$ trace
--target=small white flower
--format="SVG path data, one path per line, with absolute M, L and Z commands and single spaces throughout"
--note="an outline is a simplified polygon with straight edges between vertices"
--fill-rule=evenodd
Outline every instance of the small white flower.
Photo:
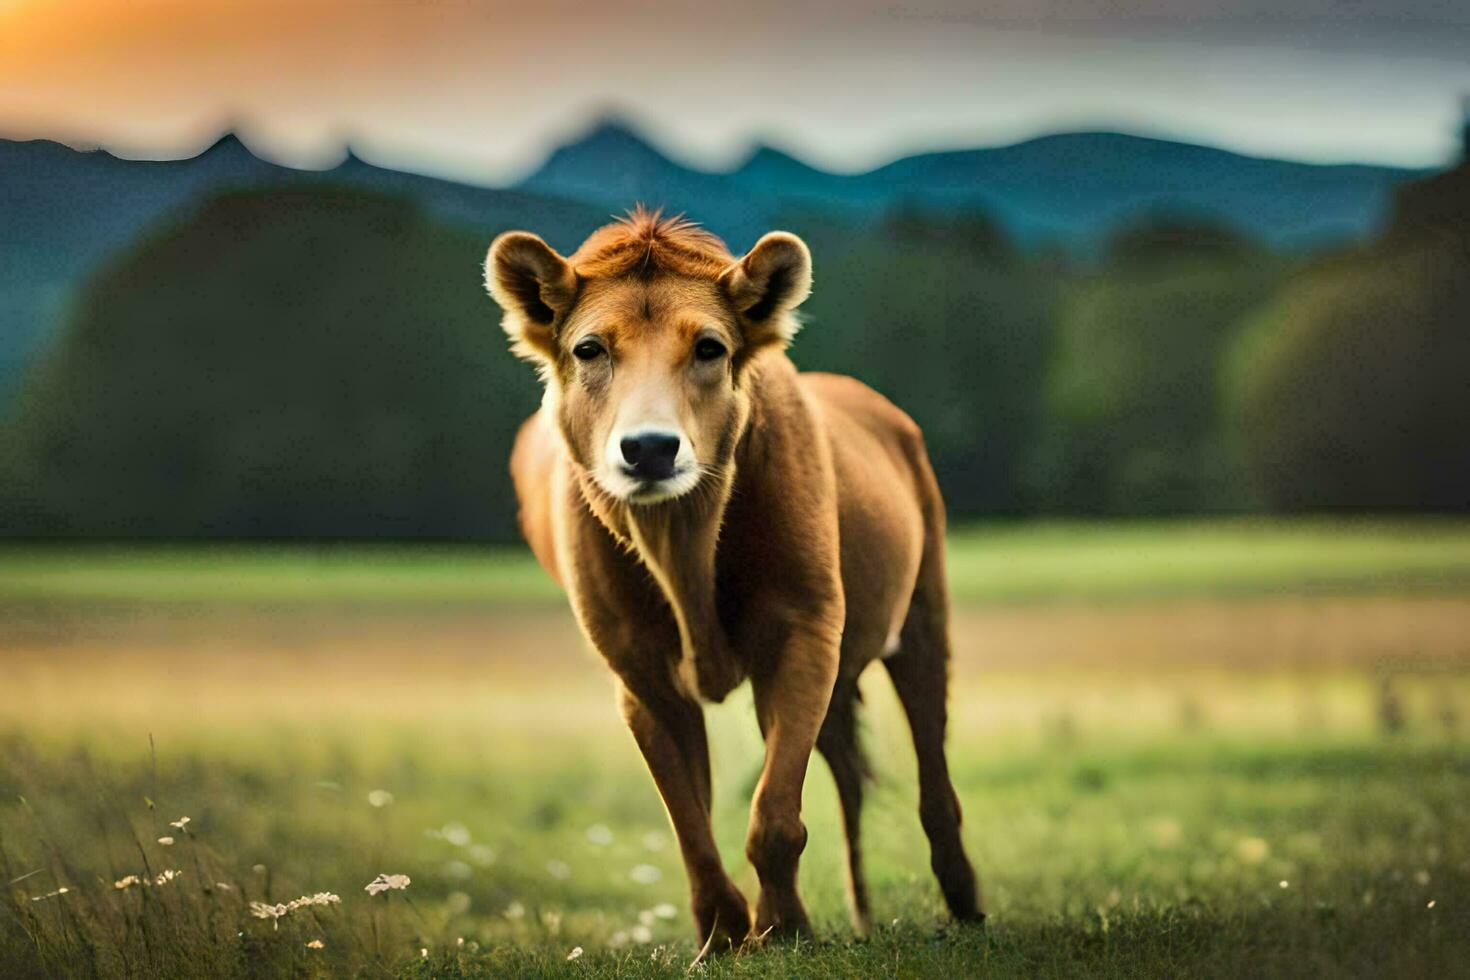
M 583 955 L 584 951 L 582 947 L 578 946 L 572 949 L 567 956 L 567 960 L 569 961 L 577 959 Z
M 512 901 L 505 909 L 503 914 L 508 919 L 515 921 L 524 918 L 526 911 L 524 906 L 518 901 Z
M 191 823 L 191 818 L 187 816 L 181 816 L 178 820 L 170 822 L 169 826 L 173 827 L 181 831 L 184 831 L 187 824 Z
M 279 920 L 300 908 L 311 906 L 325 906 L 340 903 L 340 897 L 330 892 L 323 892 L 308 896 L 304 896 L 286 903 L 273 904 L 256 901 L 250 903 L 249 908 L 253 917 L 272 920 L 274 928 L 279 928 Z
M 600 824 L 596 824 L 589 827 L 586 831 L 586 839 L 591 843 L 597 846 L 606 846 L 612 843 L 614 839 L 613 833 L 607 826 Z
M 38 896 L 31 897 L 31 902 L 40 902 L 67 894 L 71 890 L 66 886 L 62 886 L 51 892 Z
M 654 915 L 661 919 L 671 920 L 677 917 L 677 910 L 675 906 L 669 903 L 660 903 L 653 908 Z
M 558 880 L 567 880 L 571 875 L 571 870 L 569 866 L 566 862 L 555 859 L 547 863 L 547 872 L 554 878 Z
M 256 901 L 252 901 L 249 906 L 251 914 L 256 918 L 278 920 L 289 912 L 285 904 L 272 904 Z
M 646 909 L 639 912 L 639 922 L 645 926 L 652 926 L 656 920 L 656 916 L 652 909 Z
M 1279 887 L 1284 890 L 1289 888 L 1289 881 L 1285 880 L 1281 880 L 1279 883 Z
M 629 931 L 629 936 L 635 943 L 644 944 L 651 942 L 652 938 L 652 931 L 645 925 L 640 924 L 632 927 Z
M 171 836 L 162 836 L 157 839 L 157 843 L 163 846 L 172 846 L 175 842 L 175 838 Z
M 460 847 L 467 846 L 471 840 L 471 834 L 467 827 L 461 823 L 448 823 L 442 828 L 441 833 L 444 839 L 453 846 Z
M 391 792 L 384 789 L 374 789 L 367 794 L 367 801 L 373 808 L 383 808 L 392 804 L 395 800 L 394 796 Z
M 324 948 L 324 942 L 320 939 L 313 939 L 313 940 L 305 944 L 307 948 L 314 949 L 320 949 Z
M 637 883 L 646 885 L 658 882 L 662 876 L 661 870 L 653 865 L 645 864 L 639 864 L 632 868 L 629 873 L 630 879 Z
M 404 890 L 410 885 L 410 876 L 399 874 L 389 875 L 385 874 L 380 874 L 364 888 L 370 896 L 390 890 Z
M 175 869 L 166 869 L 152 878 L 142 877 L 136 874 L 130 874 L 114 882 L 115 890 L 125 890 L 134 886 L 145 887 L 151 885 L 161 886 L 170 883 L 183 873 Z M 229 886 L 222 883 L 218 883 L 220 887 L 229 890 Z

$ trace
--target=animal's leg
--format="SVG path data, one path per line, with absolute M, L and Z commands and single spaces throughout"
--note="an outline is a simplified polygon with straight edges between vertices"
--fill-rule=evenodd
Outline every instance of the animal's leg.
M 712 949 L 719 950 L 740 946 L 751 931 L 748 902 L 725 872 L 712 832 L 710 820 L 710 779 L 703 714 L 699 706 L 673 692 L 644 692 L 641 697 L 625 686 L 620 692 L 624 716 L 642 752 L 664 802 L 678 840 L 690 886 L 692 910 L 701 945 L 713 936 Z
M 786 642 L 773 668 L 752 678 L 756 710 L 766 739 L 765 763 L 753 799 L 745 853 L 757 871 L 761 887 L 757 910 L 756 934 L 810 934 L 810 923 L 797 889 L 798 862 L 808 836 L 801 819 L 801 796 L 808 763 L 829 704 L 838 662 L 837 644 L 832 637 L 804 636 Z
M 952 915 L 960 921 L 983 921 L 976 879 L 961 839 L 962 810 L 949 775 L 945 747 L 949 661 L 948 610 L 941 570 L 936 584 L 933 567 L 921 571 L 920 583 L 901 634 L 900 652 L 884 660 L 909 723 L 917 756 L 921 822 L 931 846 L 931 864 Z
M 864 935 L 869 929 L 869 903 L 863 871 L 860 832 L 863 786 L 868 771 L 858 742 L 856 726 L 857 686 L 855 681 L 838 681 L 828 712 L 817 739 L 817 746 L 832 772 L 842 810 L 848 863 L 847 894 L 850 915 L 855 931 Z

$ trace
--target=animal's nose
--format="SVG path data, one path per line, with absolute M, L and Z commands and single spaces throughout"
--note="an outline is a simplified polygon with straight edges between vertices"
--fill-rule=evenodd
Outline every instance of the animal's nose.
M 673 474 L 675 461 L 682 440 L 677 434 L 662 432 L 646 432 L 622 438 L 620 442 L 621 453 L 632 474 L 642 479 L 657 480 L 667 478 Z

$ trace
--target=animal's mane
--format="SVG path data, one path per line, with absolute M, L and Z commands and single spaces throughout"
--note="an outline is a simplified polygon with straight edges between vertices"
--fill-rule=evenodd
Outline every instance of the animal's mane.
M 708 278 L 716 277 L 736 260 L 720 238 L 682 215 L 665 217 L 661 210 L 649 210 L 640 205 L 594 232 L 570 258 L 580 278 L 611 278 L 632 275 L 651 277 L 659 273 Z

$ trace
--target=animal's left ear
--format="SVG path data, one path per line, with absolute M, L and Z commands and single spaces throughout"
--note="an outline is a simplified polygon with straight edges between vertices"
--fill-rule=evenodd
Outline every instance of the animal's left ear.
M 720 283 L 741 318 L 748 348 L 753 348 L 775 344 L 783 346 L 790 342 L 800 325 L 795 310 L 809 295 L 812 280 L 810 252 L 801 239 L 789 233 L 777 231 L 764 235 L 745 256 L 730 266 L 720 277 Z

